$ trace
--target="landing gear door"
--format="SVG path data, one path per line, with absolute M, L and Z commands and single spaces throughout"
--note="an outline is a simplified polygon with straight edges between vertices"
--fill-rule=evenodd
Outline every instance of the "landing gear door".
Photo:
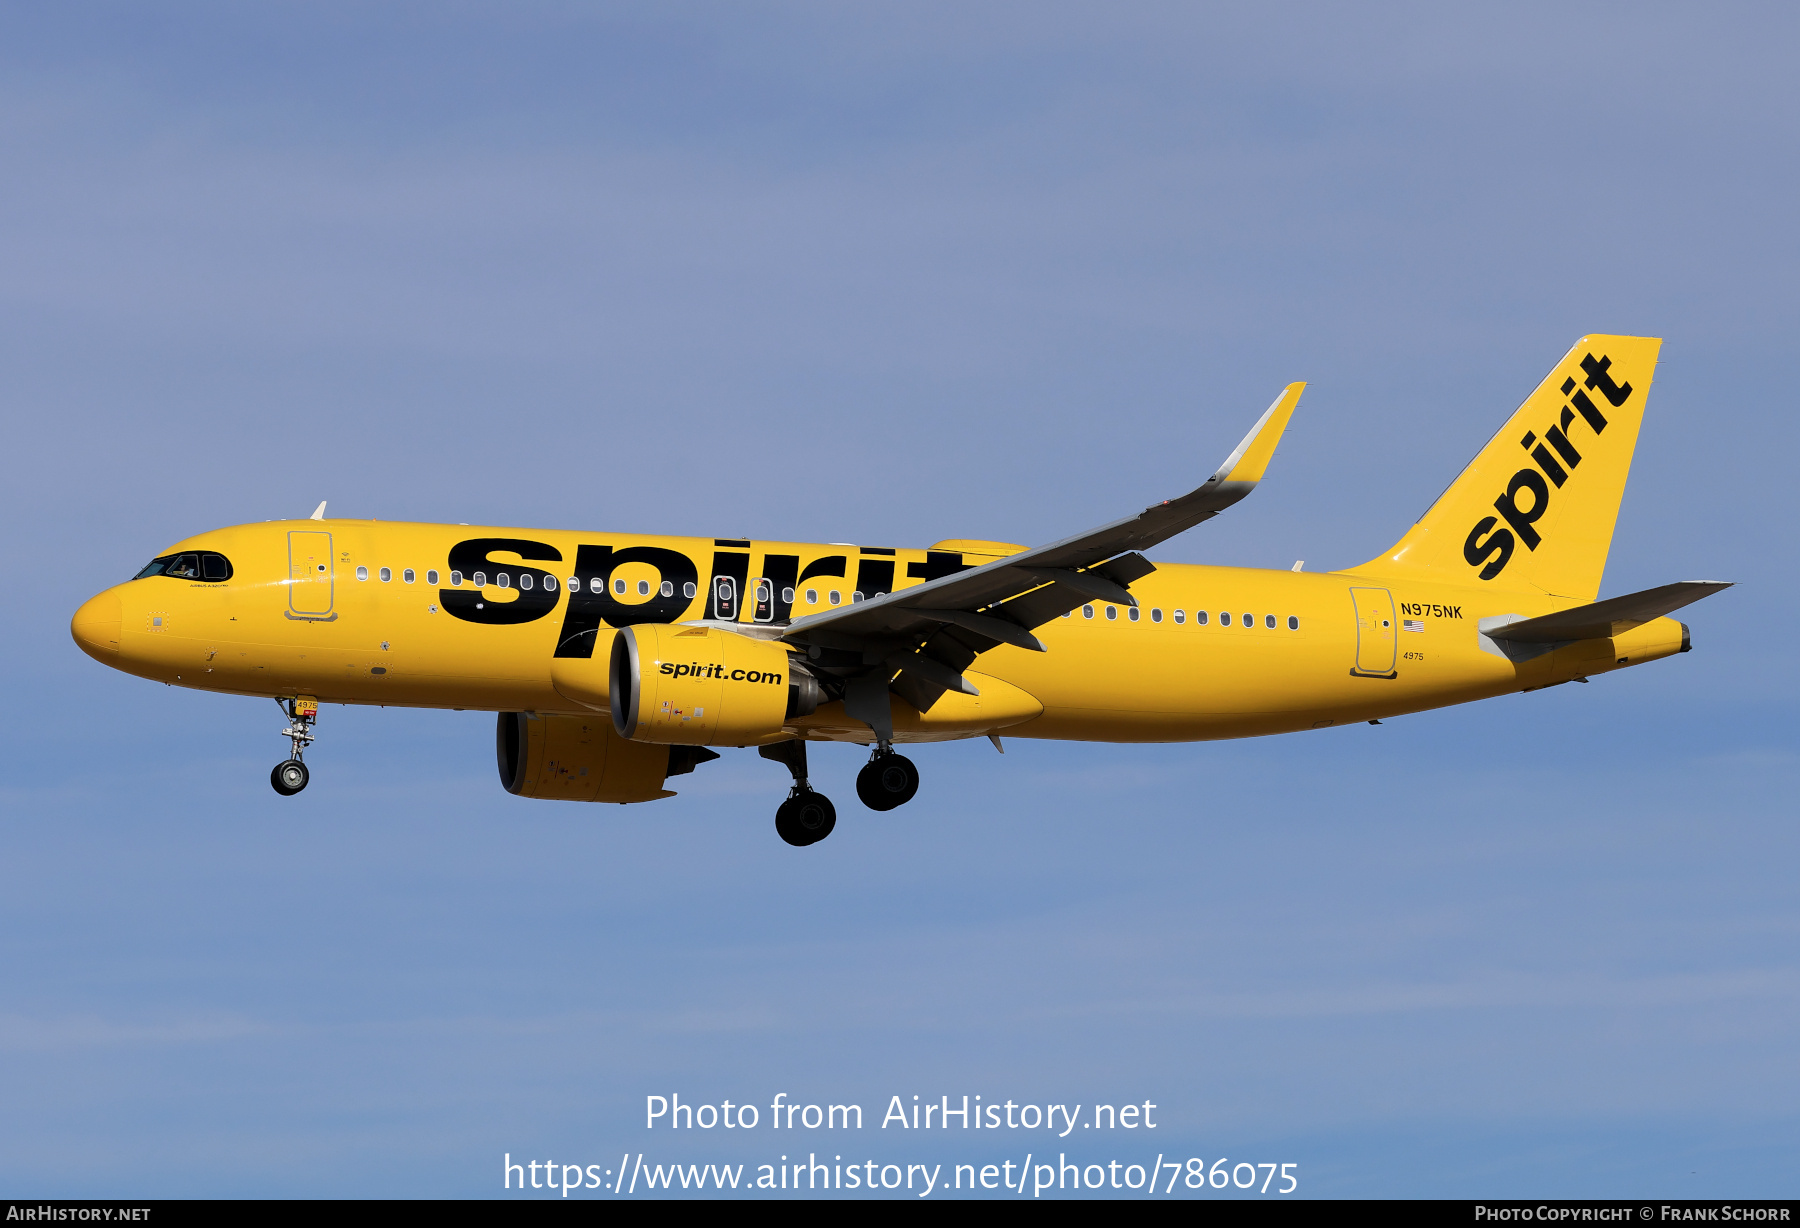
M 333 621 L 336 617 L 332 610 L 334 595 L 334 565 L 331 533 L 317 531 L 290 531 L 288 535 L 289 565 L 287 618 L 308 621 Z
M 1365 677 L 1392 678 L 1398 676 L 1395 667 L 1397 650 L 1394 603 L 1389 589 L 1353 587 L 1351 591 L 1357 622 L 1357 654 L 1355 667 L 1350 671 L 1353 675 Z

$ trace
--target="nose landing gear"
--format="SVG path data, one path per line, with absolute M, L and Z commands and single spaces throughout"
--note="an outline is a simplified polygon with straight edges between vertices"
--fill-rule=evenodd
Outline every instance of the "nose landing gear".
M 911 760 L 895 752 L 889 747 L 879 747 L 858 775 L 856 785 L 858 796 L 868 808 L 878 811 L 888 811 L 906 803 L 916 794 L 920 781 L 919 772 Z
M 314 740 L 312 728 L 317 721 L 318 701 L 307 698 L 296 698 L 284 704 L 277 699 L 291 723 L 282 733 L 291 740 L 293 757 L 275 766 L 271 773 L 271 784 L 275 791 L 283 796 L 292 796 L 305 788 L 309 780 L 309 773 L 303 761 L 304 748 Z
M 776 812 L 776 830 L 783 840 L 793 846 L 802 847 L 821 841 L 833 831 L 836 820 L 835 807 L 828 798 L 812 789 L 808 781 L 805 742 L 797 739 L 758 748 L 762 757 L 784 764 L 793 776 L 794 784 L 787 798 Z

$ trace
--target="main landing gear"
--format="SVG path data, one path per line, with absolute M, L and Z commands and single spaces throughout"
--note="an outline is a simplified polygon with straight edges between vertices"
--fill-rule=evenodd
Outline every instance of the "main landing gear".
M 794 780 L 789 796 L 778 809 L 776 815 L 776 830 L 783 840 L 793 846 L 802 847 L 821 841 L 833 831 L 836 820 L 835 807 L 828 798 L 812 789 L 808 782 L 805 741 L 796 739 L 758 748 L 762 757 L 782 763 L 789 768 Z
M 304 748 L 314 740 L 312 729 L 317 719 L 318 704 L 314 699 L 297 698 L 284 703 L 276 699 L 291 722 L 282 734 L 291 740 L 293 757 L 275 766 L 271 773 L 271 784 L 275 791 L 283 796 L 291 796 L 303 790 L 309 781 L 309 772 L 303 761 Z
M 795 739 L 758 748 L 760 756 L 787 765 L 795 781 L 789 795 L 776 812 L 776 830 L 784 841 L 799 848 L 818 842 L 830 834 L 836 823 L 835 808 L 829 799 L 812 789 L 808 780 L 805 741 Z M 889 811 L 911 800 L 919 788 L 920 774 L 911 760 L 895 752 L 890 744 L 878 745 L 867 765 L 859 773 L 856 786 L 860 800 L 873 811 Z
M 891 745 L 878 747 L 857 777 L 856 786 L 858 796 L 868 808 L 878 811 L 892 810 L 912 799 L 919 787 L 920 774 L 911 760 L 893 751 Z

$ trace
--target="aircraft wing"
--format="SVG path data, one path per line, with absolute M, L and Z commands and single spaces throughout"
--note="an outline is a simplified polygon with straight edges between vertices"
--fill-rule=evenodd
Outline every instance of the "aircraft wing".
M 1543 644 L 1569 642 L 1617 635 L 1732 586 L 1731 582 L 1677 582 L 1648 590 L 1613 598 L 1534 618 L 1509 623 L 1484 632 L 1490 639 Z
M 1030 630 L 1092 599 L 1135 606 L 1127 586 L 1155 569 L 1140 552 L 1217 515 L 1249 493 L 1260 480 L 1306 384 L 1289 384 L 1215 473 L 1193 491 L 1100 527 L 965 571 L 848 606 L 795 620 L 786 629 L 783 640 L 837 653 L 860 653 L 864 685 L 850 688 L 865 698 L 848 700 L 854 716 L 875 703 L 869 677 L 880 676 L 880 719 L 885 722 L 887 681 L 900 671 L 892 689 L 923 712 L 947 689 L 976 693 L 960 675 L 978 654 L 1004 643 L 1039 651 L 1044 648 Z

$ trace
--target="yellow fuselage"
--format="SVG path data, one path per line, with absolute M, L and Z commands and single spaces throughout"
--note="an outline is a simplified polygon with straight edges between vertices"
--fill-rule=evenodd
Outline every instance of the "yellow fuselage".
M 558 690 L 552 676 L 557 647 L 567 635 L 568 587 L 583 546 L 663 551 L 664 567 L 626 560 L 599 577 L 620 610 L 660 602 L 656 622 L 706 619 L 716 575 L 733 575 L 737 598 L 729 620 L 755 629 L 757 580 L 771 576 L 775 623 L 916 584 L 945 569 L 988 563 L 1011 548 L 947 542 L 932 550 L 873 550 L 841 545 L 655 537 L 447 525 L 332 520 L 274 522 L 223 529 L 186 540 L 169 551 L 215 551 L 231 560 L 232 578 L 219 583 L 160 575 L 120 584 L 90 601 L 75 618 L 75 637 L 96 659 L 142 677 L 203 690 L 338 703 L 593 715 Z M 921 741 L 1005 731 L 1008 736 L 1126 742 L 1188 741 L 1261 735 L 1364 721 L 1583 678 L 1681 651 L 1683 624 L 1663 617 L 1611 639 L 1582 641 L 1515 662 L 1478 634 L 1480 619 L 1505 615 L 1533 617 L 1580 604 L 1573 600 L 1362 575 L 1163 564 L 1132 586 L 1138 610 L 1096 602 L 1037 628 L 1045 653 L 1004 646 L 981 655 L 967 675 L 982 696 L 947 695 L 927 714 L 897 712 L 896 741 Z M 774 735 L 869 742 L 870 730 L 829 703 Z M 519 539 L 545 548 L 534 560 L 503 551 L 485 556 L 483 588 L 475 589 L 472 566 L 452 567 L 455 547 L 475 539 Z M 470 608 L 471 598 L 496 611 L 526 600 L 542 610 L 524 622 L 475 622 L 446 608 Z M 559 578 L 523 593 L 516 577 L 532 570 Z M 678 556 L 691 566 L 691 581 L 667 561 Z

